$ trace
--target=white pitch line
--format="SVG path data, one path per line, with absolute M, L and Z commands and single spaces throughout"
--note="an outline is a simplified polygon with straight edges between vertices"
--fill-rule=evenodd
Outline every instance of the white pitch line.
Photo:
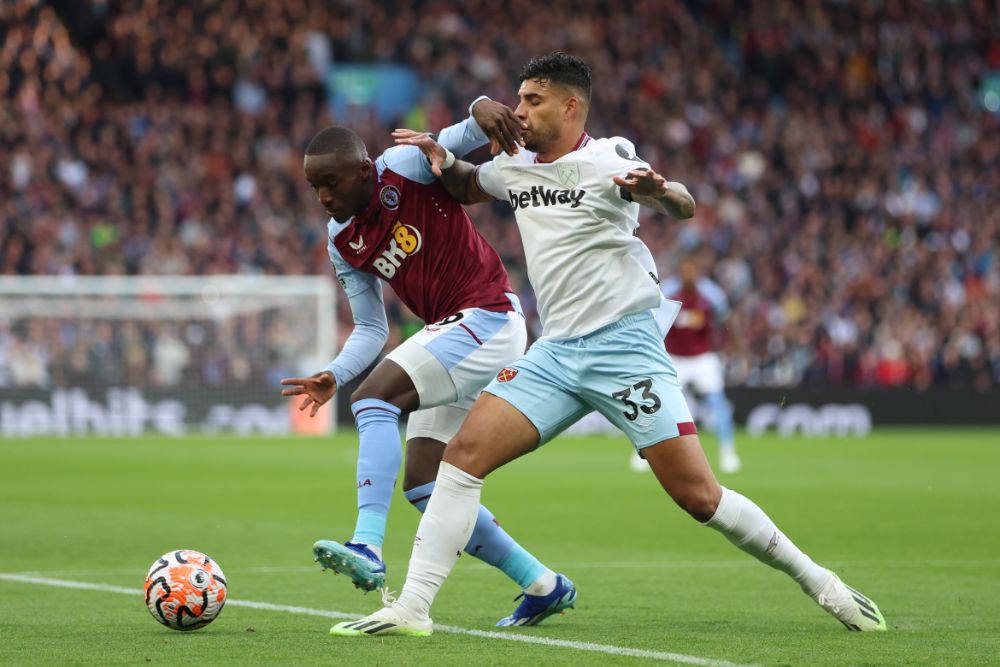
M 524 634 L 478 630 L 446 625 L 435 625 L 435 631 L 508 641 L 514 641 L 575 650 L 633 657 L 705 667 L 752 667 L 731 662 L 676 653 L 653 651 L 602 644 L 564 640 Z M 92 590 L 138 596 L 143 595 L 141 590 L 106 584 L 74 581 L 13 573 L 0 573 L 0 580 L 81 590 Z M 247 600 L 227 599 L 226 605 L 262 610 L 338 619 L 357 618 L 357 614 Z

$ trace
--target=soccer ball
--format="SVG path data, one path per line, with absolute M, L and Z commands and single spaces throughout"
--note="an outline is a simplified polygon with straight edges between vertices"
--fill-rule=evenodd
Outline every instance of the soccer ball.
M 206 555 L 195 550 L 179 550 L 166 553 L 153 563 L 146 577 L 144 589 L 146 604 L 152 616 L 161 623 L 172 629 L 184 631 L 194 630 L 205 626 L 215 619 L 223 608 L 227 594 L 227 582 L 219 565 Z

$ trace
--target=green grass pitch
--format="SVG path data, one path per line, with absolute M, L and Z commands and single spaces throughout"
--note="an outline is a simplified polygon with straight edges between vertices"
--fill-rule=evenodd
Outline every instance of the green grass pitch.
M 368 614 L 381 604 L 376 593 L 366 596 L 311 562 L 310 546 L 316 538 L 349 539 L 354 520 L 354 435 L 315 439 L 161 438 L 137 439 L 0 440 L 0 664 L 103 664 L 126 663 L 409 665 L 629 665 L 671 660 L 706 665 L 1000 665 L 1000 431 L 983 429 L 880 430 L 866 439 L 741 439 L 745 471 L 721 480 L 757 501 L 799 546 L 878 602 L 890 625 L 887 634 L 851 634 L 804 596 L 792 582 L 737 550 L 712 530 L 700 527 L 670 503 L 651 475 L 632 473 L 625 441 L 603 437 L 563 438 L 496 473 L 485 485 L 484 501 L 513 535 L 549 565 L 574 579 L 580 592 L 577 609 L 536 627 L 503 633 L 553 639 L 564 644 L 543 645 L 441 631 L 428 638 L 338 639 L 326 634 L 334 618 L 312 615 L 323 611 Z M 231 601 L 253 601 L 318 610 L 310 613 L 229 605 L 214 624 L 193 634 L 170 631 L 152 620 L 139 594 L 58 587 L 12 579 L 10 573 L 140 590 L 148 566 L 163 552 L 177 548 L 197 548 L 218 560 L 229 578 Z M 514 607 L 515 586 L 501 574 L 464 555 L 439 597 L 433 615 L 438 624 L 486 632 Z M 418 516 L 397 491 L 385 546 L 390 585 L 400 588 Z M 583 651 L 582 642 L 641 651 L 637 656 Z M 713 460 L 713 440 L 704 438 Z

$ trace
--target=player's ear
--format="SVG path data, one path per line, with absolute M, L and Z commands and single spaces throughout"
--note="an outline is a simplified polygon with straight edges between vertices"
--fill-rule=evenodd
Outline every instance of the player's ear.
M 570 95 L 565 102 L 564 119 L 567 120 L 573 119 L 579 112 L 579 99 L 574 95 Z

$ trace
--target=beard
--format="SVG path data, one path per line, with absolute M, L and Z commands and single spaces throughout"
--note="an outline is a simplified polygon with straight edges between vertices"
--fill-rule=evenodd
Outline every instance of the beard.
M 530 134 L 525 140 L 525 148 L 535 153 L 540 153 L 545 151 L 548 147 L 552 145 L 553 141 L 558 138 L 558 132 L 552 129 L 538 129 L 533 127 L 529 129 Z

